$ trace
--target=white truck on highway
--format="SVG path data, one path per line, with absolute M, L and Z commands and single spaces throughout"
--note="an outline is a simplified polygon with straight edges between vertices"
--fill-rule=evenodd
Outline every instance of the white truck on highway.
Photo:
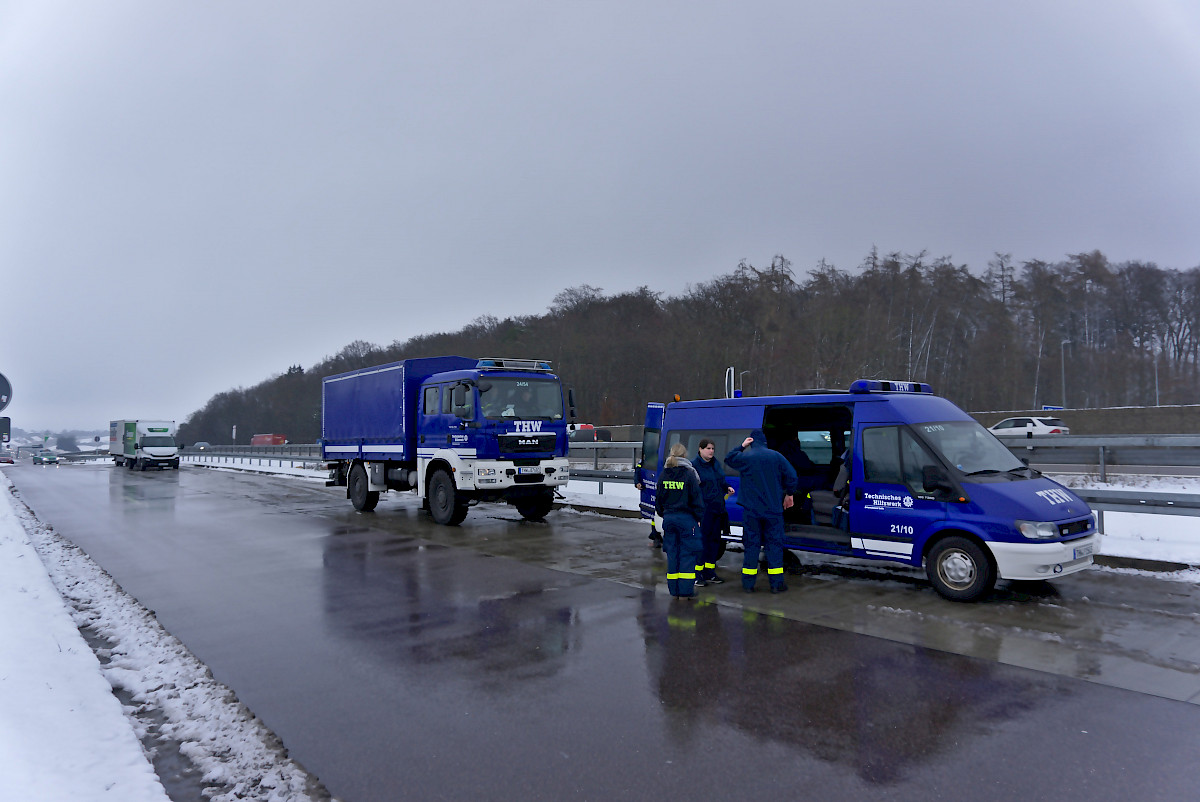
M 145 470 L 151 467 L 179 469 L 179 448 L 174 438 L 176 427 L 175 421 L 149 420 L 117 420 L 110 422 L 109 451 L 117 466 L 127 465 L 131 469 Z

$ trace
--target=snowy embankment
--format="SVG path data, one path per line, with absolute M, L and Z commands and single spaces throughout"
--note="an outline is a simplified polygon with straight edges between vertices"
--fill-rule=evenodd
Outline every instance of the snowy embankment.
M 1098 552 L 1104 555 L 1180 563 L 1200 567 L 1200 516 L 1111 512 L 1104 512 L 1103 517 L 1103 531 Z M 1148 492 L 1200 494 L 1200 479 L 1193 477 L 1166 477 L 1128 476 L 1114 477 L 1114 481 L 1100 482 L 1096 477 L 1087 475 L 1059 475 L 1050 477 L 1070 488 L 1096 490 L 1143 490 Z
M 328 799 L 328 795 L 299 765 L 288 759 L 275 736 L 175 638 L 163 629 L 152 613 L 127 594 L 83 552 L 36 519 L 15 494 L 8 478 L 0 476 L 0 636 L 5 644 L 0 659 L 0 799 L 58 802 L 169 800 L 141 743 L 163 742 L 186 757 L 200 775 L 198 782 L 216 802 L 253 799 L 268 802 Z M 123 711 L 114 689 L 135 706 Z M 94 650 L 84 639 L 81 628 L 100 646 Z

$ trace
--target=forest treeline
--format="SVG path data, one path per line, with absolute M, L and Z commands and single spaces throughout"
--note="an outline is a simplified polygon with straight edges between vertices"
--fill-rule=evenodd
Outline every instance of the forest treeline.
M 549 359 L 566 386 L 574 386 L 580 420 L 605 425 L 640 423 L 647 401 L 723 396 L 726 370 L 732 365 L 745 395 L 789 394 L 804 388 L 844 388 L 857 377 L 928 381 L 937 392 L 969 411 L 1027 409 L 1065 402 L 1068 408 L 1195 403 L 1200 357 L 1200 267 L 1180 271 L 1142 262 L 1110 263 L 1101 252 L 1074 254 L 1059 262 L 1029 261 L 1016 265 L 1009 254 L 996 254 L 981 277 L 945 258 L 872 251 L 855 271 L 840 270 L 823 262 L 800 278 L 783 255 L 761 269 L 744 260 L 731 271 L 670 298 L 645 286 L 615 295 L 586 284 L 560 291 L 545 314 L 503 318 L 483 316 L 456 332 L 427 334 L 383 347 L 358 340 L 308 369 L 297 364 L 255 386 L 218 393 L 181 427 L 180 440 L 228 443 L 235 423 L 244 444 L 252 433 L 285 433 L 292 442 L 314 442 L 320 437 L 320 383 L 323 376 L 401 359 L 452 354 Z

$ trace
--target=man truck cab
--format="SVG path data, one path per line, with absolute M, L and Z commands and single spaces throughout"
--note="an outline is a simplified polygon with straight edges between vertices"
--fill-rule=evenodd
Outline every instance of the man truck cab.
M 645 447 L 655 446 L 654 456 L 645 455 L 638 475 L 643 487 L 642 513 L 652 518 L 654 479 L 672 445 L 682 441 L 693 455 L 701 438 L 713 439 L 720 459 L 755 429 L 763 429 L 769 445 L 789 459 L 800 478 L 794 506 L 785 513 L 785 548 L 793 550 L 923 565 L 933 587 L 948 600 L 971 601 L 986 597 L 997 580 L 1047 580 L 1090 567 L 1098 535 L 1091 509 L 1072 492 L 1022 463 L 992 434 L 948 400 L 934 396 L 928 384 L 859 379 L 846 391 L 816 390 L 790 396 L 701 400 L 649 406 L 646 425 L 661 412 L 659 431 L 647 432 Z M 742 513 L 735 494 L 726 501 L 732 526 L 727 539 L 740 542 Z M 727 481 L 738 490 L 738 474 L 726 465 Z

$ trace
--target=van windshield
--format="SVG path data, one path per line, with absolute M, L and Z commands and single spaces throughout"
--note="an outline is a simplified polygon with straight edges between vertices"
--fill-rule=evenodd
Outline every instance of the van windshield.
M 161 447 L 162 448 L 171 448 L 175 447 L 175 442 L 172 436 L 155 435 L 151 436 L 147 435 L 142 437 L 141 444 L 143 448 Z
M 1026 470 L 1026 466 L 1005 447 L 997 438 L 976 421 L 952 421 L 950 422 L 915 424 L 915 428 L 919 430 L 928 444 L 942 455 L 944 459 L 968 476 L 1002 474 L 1018 470 Z
M 489 388 L 480 391 L 480 403 L 484 416 L 489 419 L 544 419 L 559 420 L 563 418 L 563 406 L 561 389 L 558 381 L 520 378 L 488 377 Z

